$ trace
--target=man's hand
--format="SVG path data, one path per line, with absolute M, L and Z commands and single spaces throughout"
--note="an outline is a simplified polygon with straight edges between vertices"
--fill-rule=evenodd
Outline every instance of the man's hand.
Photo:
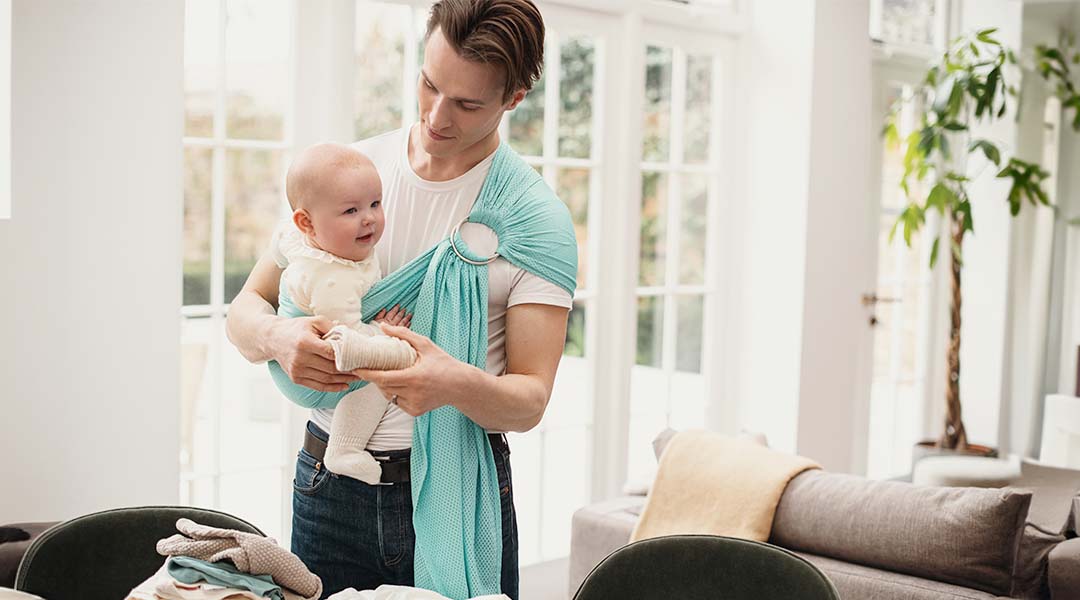
M 329 392 L 338 392 L 346 390 L 349 384 L 357 379 L 354 375 L 339 372 L 335 366 L 333 349 L 329 342 L 321 338 L 334 326 L 329 319 L 319 316 L 278 320 L 271 331 L 273 353 L 274 357 L 291 380 L 298 384 L 318 391 Z
M 448 404 L 451 396 L 447 391 L 455 386 L 455 381 L 459 380 L 463 370 L 476 369 L 455 359 L 428 338 L 403 327 L 383 324 L 381 328 L 385 334 L 405 340 L 417 350 L 417 361 L 409 368 L 391 371 L 362 369 L 351 371 L 353 375 L 377 385 L 387 397 L 397 396 L 396 403 L 405 412 L 415 417 Z

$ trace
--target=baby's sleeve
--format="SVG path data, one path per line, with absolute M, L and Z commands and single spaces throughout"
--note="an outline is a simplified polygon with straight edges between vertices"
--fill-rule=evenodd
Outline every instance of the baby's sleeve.
M 268 251 L 277 266 L 283 269 L 287 267 L 289 263 L 288 259 L 284 252 L 282 243 L 284 235 L 288 231 L 287 227 L 292 227 L 291 222 L 286 221 L 282 221 L 275 229 L 272 235 Z

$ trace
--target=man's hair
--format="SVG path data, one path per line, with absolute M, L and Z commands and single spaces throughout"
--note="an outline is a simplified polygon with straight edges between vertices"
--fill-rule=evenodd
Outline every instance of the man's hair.
M 503 99 L 508 100 L 519 88 L 529 91 L 540 77 L 543 67 L 545 27 L 540 12 L 531 0 L 440 0 L 433 5 L 427 24 L 426 38 L 438 27 L 451 46 L 466 60 L 498 66 L 506 76 Z

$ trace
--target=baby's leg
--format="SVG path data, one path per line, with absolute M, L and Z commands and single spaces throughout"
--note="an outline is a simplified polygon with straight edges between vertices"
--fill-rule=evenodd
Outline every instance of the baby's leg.
M 338 371 L 347 372 L 359 368 L 382 370 L 404 369 L 412 365 L 416 359 L 416 352 L 409 343 L 401 339 L 385 335 L 375 326 L 365 325 L 359 332 L 343 326 L 336 326 L 324 337 L 329 341 L 335 352 L 335 364 Z
M 379 483 L 381 474 L 381 467 L 366 449 L 368 441 L 384 415 L 388 403 L 376 386 L 371 384 L 347 395 L 338 403 L 333 415 L 327 450 L 324 458 L 326 465 L 331 472 L 351 477 L 372 485 Z

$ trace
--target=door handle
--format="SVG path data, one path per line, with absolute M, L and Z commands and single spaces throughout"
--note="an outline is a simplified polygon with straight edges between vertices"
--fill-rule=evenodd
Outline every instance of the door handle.
M 881 297 L 874 293 L 864 293 L 861 297 L 861 302 L 863 306 L 873 306 L 879 303 L 893 303 L 900 302 L 901 298 L 887 297 Z

